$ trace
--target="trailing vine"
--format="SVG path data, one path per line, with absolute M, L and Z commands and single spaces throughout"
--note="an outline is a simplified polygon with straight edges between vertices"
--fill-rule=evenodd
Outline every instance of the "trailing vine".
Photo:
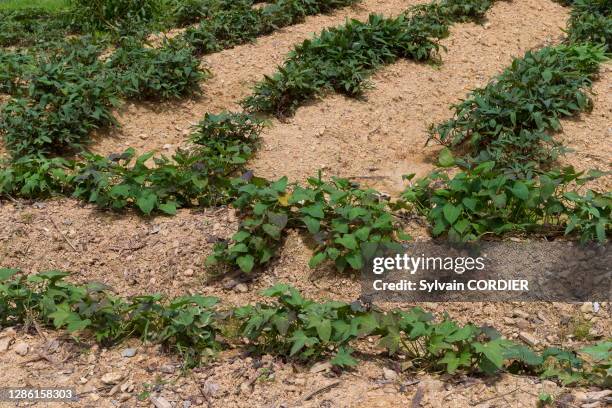
M 356 366 L 359 360 L 350 345 L 360 338 L 379 337 L 379 347 L 391 356 L 402 354 L 411 358 L 417 370 L 494 374 L 502 370 L 518 373 L 536 374 L 544 378 L 557 379 L 565 384 L 590 384 L 604 386 L 612 380 L 609 373 L 612 362 L 612 342 L 606 341 L 574 351 L 551 348 L 539 352 L 505 339 L 492 328 L 468 324 L 461 326 L 445 315 L 440 321 L 421 309 L 383 311 L 365 308 L 357 302 L 349 303 L 335 301 L 321 302 L 306 299 L 293 287 L 279 283 L 261 293 L 273 300 L 269 302 L 223 309 L 216 298 L 196 295 L 168 299 L 161 295 L 147 295 L 125 299 L 112 295 L 108 287 L 95 283 L 79 286 L 66 282 L 67 272 L 53 271 L 23 277 L 16 269 L 0 269 L 0 327 L 25 323 L 30 319 L 84 337 L 90 337 L 108 347 L 130 337 L 138 337 L 147 342 L 161 344 L 169 350 L 179 352 L 185 360 L 186 367 L 192 367 L 230 344 L 303 361 L 329 360 L 335 366 L 347 368 Z M 241 341 L 248 338 L 248 346 Z

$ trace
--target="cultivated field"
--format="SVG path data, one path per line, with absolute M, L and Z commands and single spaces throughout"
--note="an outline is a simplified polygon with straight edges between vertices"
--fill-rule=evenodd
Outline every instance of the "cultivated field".
M 612 153 L 612 6 L 608 0 L 377 0 L 279 0 L 275 2 L 206 0 L 0 1 L 0 387 L 73 388 L 79 401 L 26 403 L 0 402 L 0 406 L 159 407 L 536 407 L 603 407 L 612 401 L 612 314 L 609 302 L 370 302 L 362 296 L 363 245 L 437 241 L 463 243 L 490 241 L 513 244 L 504 261 L 509 269 L 526 247 L 545 260 L 548 245 L 591 244 L 592 256 L 609 257 Z

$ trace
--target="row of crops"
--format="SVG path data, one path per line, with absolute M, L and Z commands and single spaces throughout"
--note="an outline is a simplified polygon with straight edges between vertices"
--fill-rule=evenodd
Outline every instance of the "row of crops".
M 271 298 L 271 302 L 232 308 L 220 306 L 215 297 L 191 296 L 167 299 L 159 295 L 138 296 L 128 300 L 112 296 L 101 283 L 76 286 L 64 281 L 67 273 L 54 271 L 30 276 L 25 279 L 16 276 L 18 270 L 0 269 L 0 289 L 6 296 L 0 299 L 0 325 L 24 323 L 28 316 L 35 316 L 43 322 L 74 332 L 88 330 L 100 344 L 108 346 L 130 337 L 138 337 L 145 341 L 157 343 L 181 354 L 187 368 L 200 363 L 203 358 L 213 356 L 215 351 L 233 346 L 249 347 L 255 352 L 286 356 L 305 362 L 325 358 L 340 369 L 358 365 L 358 353 L 350 346 L 355 340 L 374 336 L 379 339 L 378 346 L 392 356 L 400 353 L 413 360 L 415 369 L 442 370 L 452 374 L 459 370 L 464 372 L 493 374 L 502 369 L 514 373 L 537 375 L 560 380 L 565 384 L 587 383 L 604 386 L 609 380 L 611 342 L 602 342 L 575 352 L 556 348 L 547 348 L 540 353 L 504 338 L 493 328 L 458 324 L 447 317 L 437 323 L 432 315 L 420 309 L 382 311 L 365 307 L 358 302 L 350 303 L 334 301 L 321 303 L 305 298 L 292 286 L 278 284 L 264 291 L 262 295 Z
M 412 8 L 397 19 L 372 15 L 366 22 L 349 21 L 297 46 L 277 73 L 262 80 L 243 104 L 246 112 L 207 114 L 190 136 L 188 146 L 171 157 L 154 158 L 154 166 L 148 164 L 153 152 L 138 156 L 133 149 L 104 158 L 84 151 L 91 130 L 114 123 L 110 108 L 120 99 L 180 96 L 204 75 L 193 62 L 198 54 L 219 49 L 197 46 L 195 31 L 206 32 L 222 48 L 255 38 L 236 39 L 232 24 L 227 31 L 206 28 L 224 15 L 220 10 L 199 16 L 200 24 L 158 48 L 147 47 L 135 37 L 119 37 L 110 58 L 103 59 L 105 36 L 84 37 L 2 52 L 0 90 L 12 96 L 0 111 L 0 131 L 11 156 L 0 168 L 0 196 L 30 198 L 68 195 L 114 210 L 132 206 L 147 215 L 158 211 L 172 216 L 180 207 L 232 205 L 241 217 L 240 229 L 230 240 L 218 243 L 206 263 L 222 271 L 239 269 L 248 274 L 273 260 L 290 228 L 309 235 L 316 244 L 310 267 L 331 261 L 338 270 L 362 268 L 361 245 L 409 241 L 396 215 L 415 212 L 429 219 L 432 235 L 459 241 L 474 241 L 486 234 L 537 233 L 548 235 L 578 234 L 582 240 L 605 241 L 610 229 L 611 194 L 575 188 L 604 174 L 594 171 L 584 174 L 569 168 L 555 169 L 555 159 L 562 149 L 553 134 L 560 129 L 560 119 L 591 109 L 588 91 L 612 45 L 611 4 L 602 0 L 574 0 L 566 43 L 530 52 L 455 107 L 455 117 L 431 128 L 430 140 L 446 145 L 439 156 L 439 169 L 421 180 L 408 176 L 411 185 L 394 201 L 342 179 L 325 180 L 319 175 L 302 183 L 261 179 L 248 170 L 248 161 L 256 152 L 265 114 L 288 115 L 308 99 L 334 91 L 358 97 L 374 69 L 401 58 L 434 59 L 451 23 L 481 19 L 493 2 L 488 0 L 447 0 Z M 539 353 L 501 338 L 498 333 L 469 325 L 461 327 L 447 319 L 439 324 L 421 310 L 382 312 L 340 302 L 320 303 L 303 299 L 295 289 L 280 285 L 266 292 L 275 302 L 231 309 L 215 307 L 215 299 L 194 296 L 169 300 L 154 295 L 121 300 L 98 285 L 74 286 L 64 281 L 65 274 L 56 272 L 21 278 L 17 271 L 4 269 L 0 275 L 0 321 L 4 325 L 19 323 L 28 315 L 54 327 L 95 334 L 96 340 L 111 344 L 133 335 L 181 351 L 191 366 L 207 353 L 245 337 L 259 350 L 307 360 L 329 357 L 339 367 L 357 364 L 350 342 L 365 336 L 378 336 L 388 354 L 402 353 L 414 358 L 425 368 L 491 373 L 501 369 L 536 374 L 570 383 L 585 381 L 601 385 L 609 380 L 611 342 L 604 342 L 580 352 L 552 349 Z M 133 79 L 134 75 L 153 75 L 161 85 L 151 86 L 151 78 Z M 266 15 L 251 6 L 241 16 Z M 110 39 L 121 32 L 121 24 L 112 24 Z M 132 70 L 133 64 L 151 64 L 156 68 Z M 157 64 L 168 62 L 167 77 Z M 66 158 L 68 147 L 79 155 Z M 303 1 L 302 7 L 319 3 Z
M 150 33 L 180 27 L 187 28 L 180 37 L 181 41 L 194 47 L 200 54 L 213 52 L 247 42 L 283 27 L 300 22 L 307 16 L 326 12 L 357 3 L 359 0 L 279 0 L 268 2 L 261 7 L 254 7 L 258 1 L 250 0 L 71 0 L 69 9 L 53 13 L 36 9 L 0 11 L 0 46 L 43 46 L 50 41 L 63 39 L 67 35 L 92 35 L 104 41 L 113 42 L 124 37 L 146 38 Z
M 319 13 L 352 3 L 352 1 L 327 2 L 323 1 L 281 0 L 262 8 L 253 8 L 253 1 L 197 1 L 207 12 L 199 24 L 186 30 L 182 35 L 166 40 L 158 47 L 150 47 L 145 40 L 151 26 L 144 23 L 154 18 L 146 13 L 147 7 L 136 7 L 136 2 L 118 2 L 134 8 L 125 10 L 112 2 L 82 2 L 68 16 L 80 13 L 94 17 L 92 22 L 113 21 L 108 26 L 90 27 L 83 33 L 68 24 L 60 30 L 45 29 L 45 21 L 69 20 L 67 16 L 39 15 L 35 12 L 11 12 L 0 24 L 0 45 L 21 48 L 0 50 L 0 94 L 10 94 L 10 100 L 0 108 L 0 129 L 5 145 L 15 160 L 30 156 L 43 157 L 65 156 L 70 149 L 78 153 L 89 143 L 92 130 L 117 125 L 112 109 L 123 100 L 158 100 L 182 97 L 199 91 L 199 84 L 208 74 L 200 65 L 198 56 L 247 42 L 284 26 L 300 22 L 306 15 Z M 125 17 L 136 32 L 128 35 L 117 29 L 117 19 Z M 44 32 L 30 31 L 35 34 L 30 38 L 24 34 L 40 24 Z M 137 11 L 145 14 L 132 20 L 130 16 Z M 62 39 L 72 31 L 77 33 L 67 41 Z M 88 21 L 79 14 L 78 21 Z M 106 17 L 95 17 L 102 12 Z

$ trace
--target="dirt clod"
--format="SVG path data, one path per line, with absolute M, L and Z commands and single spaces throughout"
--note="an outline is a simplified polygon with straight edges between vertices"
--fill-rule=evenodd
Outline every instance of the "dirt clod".
M 27 355 L 29 351 L 29 346 L 27 343 L 23 342 L 19 342 L 14 345 L 13 350 L 17 355 L 23 356 Z
M 116 383 L 120 382 L 124 377 L 123 374 L 119 372 L 109 372 L 105 374 L 99 379 L 105 384 L 110 385 L 118 384 Z
M 172 404 L 167 400 L 163 397 L 159 396 L 161 397 L 151 397 L 150 399 L 151 403 L 156 407 L 154 408 L 173 408 Z
M 520 332 L 519 334 L 519 338 L 524 342 L 530 346 L 534 346 L 538 344 L 539 342 L 540 341 L 531 334 L 526 332 Z

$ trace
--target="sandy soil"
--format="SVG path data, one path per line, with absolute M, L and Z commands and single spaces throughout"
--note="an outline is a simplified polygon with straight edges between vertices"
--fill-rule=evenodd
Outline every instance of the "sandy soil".
M 400 61 L 381 70 L 372 78 L 374 89 L 367 93 L 365 102 L 354 100 L 333 94 L 321 101 L 300 109 L 289 123 L 277 123 L 264 135 L 265 147 L 253 162 L 255 169 L 264 176 L 275 177 L 285 174 L 299 179 L 315 174 L 320 167 L 328 174 L 355 178 L 393 195 L 403 190 L 402 175 L 412 173 L 422 176 L 432 169 L 437 156 L 438 146 L 425 147 L 428 125 L 442 121 L 451 116 L 449 106 L 467 95 L 472 88 L 485 85 L 491 77 L 503 70 L 514 57 L 520 56 L 527 50 L 557 41 L 565 24 L 566 11 L 553 2 L 512 1 L 496 3 L 487 15 L 485 25 L 459 24 L 452 26 L 450 37 L 442 42 L 448 51 L 442 54 L 442 65 L 438 67 L 406 61 Z
M 592 112 L 583 114 L 578 118 L 562 121 L 563 131 L 557 138 L 567 147 L 573 150 L 559 160 L 562 165 L 571 165 L 582 172 L 591 169 L 597 169 L 608 172 L 612 171 L 612 144 L 610 140 L 612 136 L 612 64 L 608 63 L 602 67 L 600 76 L 593 86 L 592 90 L 593 108 Z M 596 188 L 601 191 L 612 191 L 612 177 L 608 176 L 589 184 L 589 188 Z
M 229 407 L 357 407 L 418 406 L 427 407 L 534 407 L 540 390 L 555 394 L 575 407 L 587 403 L 595 390 L 562 388 L 535 378 L 505 375 L 500 378 L 454 378 L 422 373 L 399 373 L 398 365 L 380 355 L 374 343 L 363 341 L 359 348 L 366 350 L 365 361 L 354 371 L 338 375 L 324 366 L 320 371 L 267 356 L 261 358 L 244 356 L 241 349 L 225 351 L 212 363 L 181 377 L 177 357 L 134 341 L 110 350 L 82 347 L 56 332 L 5 329 L 0 338 L 10 339 L 8 351 L 0 350 L 0 384 L 14 385 L 69 386 L 82 393 L 81 407 L 152 406 L 146 394 L 142 403 L 136 397 L 148 388 L 179 407 L 196 406 Z M 266 178 L 285 175 L 299 181 L 323 168 L 326 174 L 353 177 L 392 194 L 401 190 L 401 175 L 413 172 L 425 174 L 432 166 L 437 147 L 424 148 L 427 125 L 450 117 L 449 105 L 465 96 L 470 89 L 483 84 L 528 49 L 559 41 L 568 11 L 552 1 L 516 0 L 498 3 L 489 11 L 485 25 L 463 24 L 453 26 L 440 67 L 401 61 L 383 69 L 372 78 L 373 87 L 362 102 L 332 94 L 301 109 L 285 123 L 274 120 L 263 136 L 264 145 L 251 166 Z M 211 281 L 203 264 L 216 237 L 228 237 L 237 229 L 237 219 L 230 209 L 180 210 L 175 217 L 142 217 L 130 211 L 119 214 L 103 212 L 69 198 L 36 203 L 0 202 L 0 266 L 19 267 L 29 274 L 57 268 L 71 271 L 74 282 L 100 281 L 109 284 L 117 293 L 126 296 L 158 291 L 173 296 L 191 292 L 218 296 L 226 305 L 262 301 L 259 291 L 277 282 L 290 283 L 312 298 L 354 300 L 360 292 L 356 276 L 339 276 L 330 269 L 308 270 L 309 247 L 297 234 L 291 232 L 277 260 L 261 273 L 249 277 Z M 206 113 L 238 108 L 236 102 L 248 94 L 253 83 L 274 70 L 294 44 L 327 26 L 340 24 L 347 17 L 365 18 L 372 11 L 395 15 L 417 1 L 372 1 L 325 16 L 317 16 L 252 43 L 203 58 L 215 76 L 204 83 L 204 95 L 200 99 L 160 105 L 128 104 L 120 113 L 122 128 L 101 134 L 93 149 L 101 153 L 116 152 L 132 145 L 138 149 L 172 151 L 183 143 L 191 125 Z M 445 311 L 460 321 L 494 325 L 511 339 L 526 331 L 538 340 L 537 348 L 549 345 L 573 347 L 581 343 L 572 335 L 577 324 L 587 323 L 594 338 L 610 334 L 610 306 L 604 303 L 596 314 L 588 305 L 537 303 L 427 303 L 420 306 L 437 313 Z M 612 71 L 608 66 L 595 86 L 595 111 L 565 123 L 561 136 L 577 153 L 564 159 L 580 168 L 609 166 L 612 158 L 609 144 Z M 104 384 L 100 378 L 111 371 L 123 373 L 115 384 Z M 20 341 L 30 345 L 26 357 L 14 353 Z M 120 356 L 127 346 L 139 350 L 133 359 Z M 306 399 L 313 392 L 338 381 L 338 385 Z M 385 366 L 398 372 L 397 376 L 382 374 Z
M 338 375 L 323 364 L 307 367 L 291 364 L 269 356 L 251 357 L 232 350 L 223 353 L 217 361 L 182 376 L 176 360 L 171 359 L 155 347 L 144 347 L 136 341 L 124 346 L 136 348 L 136 355 L 131 358 L 122 357 L 123 349 L 80 349 L 67 339 L 52 332 L 43 332 L 47 340 L 38 335 L 20 336 L 19 342 L 26 341 L 31 348 L 27 357 L 16 356 L 11 352 L 0 356 L 0 364 L 21 367 L 18 371 L 0 371 L 0 380 L 5 384 L 27 384 L 34 387 L 52 385 L 74 388 L 81 398 L 81 403 L 63 404 L 37 404 L 37 406 L 130 407 L 139 406 L 146 407 L 153 406 L 148 397 L 162 398 L 176 407 L 202 406 L 219 407 L 384 407 L 398 406 L 443 408 L 476 406 L 481 407 L 535 407 L 539 392 L 546 392 L 576 407 L 597 395 L 595 390 L 564 390 L 552 382 L 521 376 L 503 375 L 495 379 L 459 377 L 454 378 L 436 377 L 421 373 L 414 375 L 399 372 L 398 367 L 383 359 L 368 358 L 354 371 Z

